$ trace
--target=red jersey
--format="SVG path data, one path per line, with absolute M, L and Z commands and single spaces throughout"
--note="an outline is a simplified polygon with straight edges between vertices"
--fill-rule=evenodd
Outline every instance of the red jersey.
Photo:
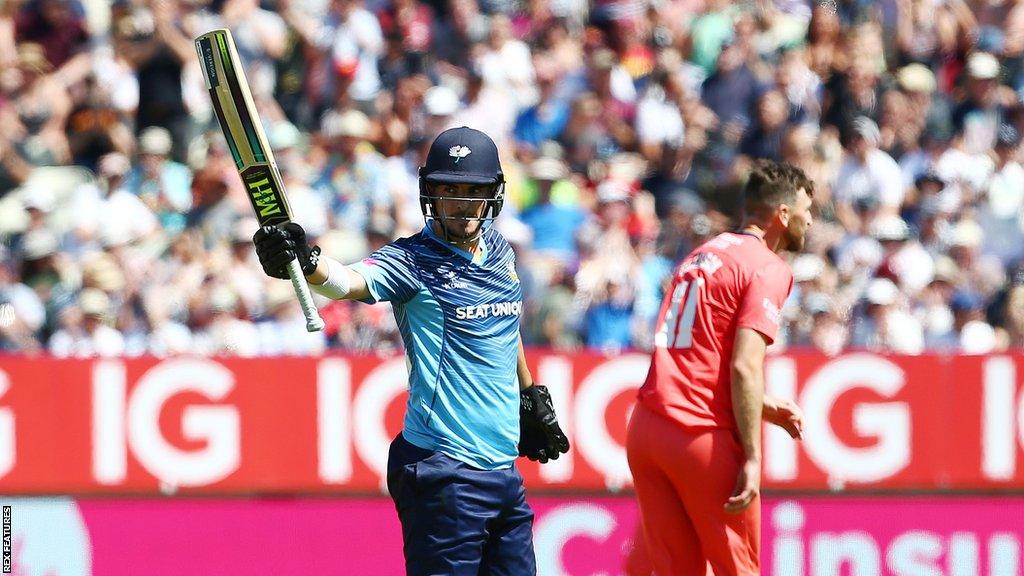
M 688 429 L 735 428 L 731 397 L 731 360 L 736 330 L 741 327 L 754 329 L 772 342 L 779 326 L 782 306 L 792 288 L 792 274 L 787 263 L 756 236 L 738 233 L 723 233 L 692 251 L 676 270 L 658 316 L 652 360 L 646 380 L 639 392 L 639 400 L 655 412 L 666 416 Z

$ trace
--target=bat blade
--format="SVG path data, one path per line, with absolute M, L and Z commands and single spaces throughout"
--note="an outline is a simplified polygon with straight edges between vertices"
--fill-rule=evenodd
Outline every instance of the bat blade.
M 199 36 L 194 42 L 215 113 L 260 226 L 282 224 L 291 220 L 291 214 L 282 180 L 253 100 L 232 36 L 227 29 L 218 29 Z M 297 260 L 288 265 L 289 275 L 307 320 L 307 331 L 321 330 L 324 324 L 318 313 Z
M 290 209 L 278 169 L 261 123 L 230 32 L 225 29 L 212 31 L 197 38 L 196 46 L 214 109 L 237 168 L 249 194 L 250 202 L 261 225 L 277 225 L 290 220 Z

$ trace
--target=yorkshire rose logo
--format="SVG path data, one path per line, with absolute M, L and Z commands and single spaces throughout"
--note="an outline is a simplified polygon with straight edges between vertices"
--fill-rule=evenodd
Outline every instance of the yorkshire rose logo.
M 463 158 L 472 153 L 470 147 L 457 145 L 458 146 L 452 146 L 449 151 L 449 156 L 455 158 L 455 162 L 456 164 Z

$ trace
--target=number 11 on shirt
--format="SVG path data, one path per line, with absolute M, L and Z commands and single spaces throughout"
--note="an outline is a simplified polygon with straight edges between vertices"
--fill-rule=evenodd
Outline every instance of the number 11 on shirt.
M 703 278 L 698 277 L 690 281 L 680 281 L 674 288 L 669 306 L 655 336 L 654 343 L 656 347 L 683 349 L 689 348 L 692 344 L 692 331 L 696 316 L 696 310 L 704 282 Z

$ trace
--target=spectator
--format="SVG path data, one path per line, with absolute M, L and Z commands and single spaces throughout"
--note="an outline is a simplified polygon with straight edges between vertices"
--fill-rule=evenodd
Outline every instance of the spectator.
M 884 352 L 906 354 L 920 354 L 924 349 L 924 339 L 920 323 L 903 309 L 899 290 L 893 282 L 884 278 L 876 278 L 869 283 L 864 294 L 864 304 L 865 312 L 854 327 L 852 345 Z
M 843 51 L 841 45 L 843 31 L 835 5 L 827 2 L 814 2 L 807 35 L 809 68 L 824 81 L 829 79 L 833 70 L 842 69 L 846 55 Z
M 467 74 L 466 91 L 464 96 L 465 106 L 451 116 L 451 126 L 474 126 L 492 137 L 501 150 L 512 135 L 518 109 L 515 97 L 506 87 L 493 81 L 489 81 L 478 66 L 474 66 Z
M 462 104 L 458 95 L 451 87 L 440 85 L 429 88 L 425 93 L 423 97 L 424 118 L 422 127 L 411 126 L 413 133 L 410 137 L 410 141 L 429 141 L 427 135 L 439 133 L 444 130 L 454 126 L 452 117 L 460 108 Z
M 380 90 L 381 84 L 377 62 L 384 49 L 384 39 L 379 20 L 357 0 L 335 0 L 330 3 L 330 9 L 320 34 L 320 43 L 330 43 L 330 58 L 326 60 L 329 68 L 327 86 L 329 91 L 325 96 L 324 102 L 332 102 L 350 98 L 361 107 L 369 106 Z
M 900 166 L 904 176 L 904 188 L 911 188 L 920 177 L 927 173 L 933 173 L 945 183 L 946 178 L 954 177 L 956 171 L 951 160 L 951 146 L 954 136 L 952 126 L 925 126 L 918 140 L 919 147 L 915 150 L 907 152 L 900 160 Z
M 102 291 L 90 288 L 82 291 L 76 304 L 61 310 L 61 326 L 50 339 L 49 346 L 50 353 L 57 357 L 87 358 L 96 356 L 105 357 L 117 357 L 125 352 L 124 338 L 120 332 L 110 326 L 111 312 L 109 299 Z
M 557 350 L 570 351 L 577 349 L 581 344 L 577 336 L 578 330 L 577 322 L 574 316 L 575 311 L 573 277 L 564 266 L 554 268 L 545 288 L 541 294 L 535 310 L 531 311 L 526 329 L 526 342 L 535 345 L 550 347 Z
M 323 352 L 325 345 L 323 332 L 310 333 L 306 329 L 306 321 L 289 282 L 275 282 L 266 289 L 266 295 L 264 320 L 256 325 L 260 335 L 260 354 L 273 356 L 290 355 L 315 355 Z
M 621 318 L 625 313 L 626 297 L 633 293 L 628 283 L 630 278 L 634 278 L 637 262 L 629 237 L 628 226 L 630 215 L 631 198 L 626 184 L 612 180 L 607 180 L 599 185 L 597 193 L 598 206 L 596 215 L 579 231 L 580 265 L 575 278 L 577 289 L 587 307 L 594 303 L 604 305 L 591 320 L 600 324 L 607 321 L 612 325 L 603 327 L 616 330 L 610 340 L 618 342 L 628 330 Z
M 315 89 L 312 75 L 318 61 L 316 57 L 319 25 L 311 14 L 312 10 L 310 6 L 288 0 L 284 0 L 278 3 L 280 15 L 286 26 L 285 39 L 283 49 L 274 61 L 276 80 L 271 100 L 280 106 L 285 119 L 308 130 L 313 124 L 313 110 Z M 197 31 L 198 27 L 193 27 L 192 31 Z
M 589 86 L 597 100 L 601 110 L 601 121 L 609 139 L 608 148 L 599 156 L 606 157 L 625 148 L 632 148 L 635 141 L 635 132 L 634 128 L 636 91 L 629 74 L 618 60 L 614 52 L 609 49 L 598 49 L 592 56 L 589 66 Z
M 974 34 L 977 23 L 966 4 L 963 0 L 954 0 L 940 4 L 921 0 L 903 0 L 897 3 L 899 10 L 897 26 L 897 47 L 902 61 L 917 63 L 932 68 L 938 68 L 955 52 L 961 40 Z
M 52 66 L 59 68 L 88 47 L 89 35 L 84 17 L 83 5 L 76 0 L 41 0 L 34 2 L 24 2 L 15 20 L 16 39 L 19 44 L 36 43 L 42 47 L 45 53 L 45 58 Z
M 740 152 L 752 159 L 764 158 L 779 161 L 782 157 L 782 147 L 783 137 L 788 127 L 789 111 L 785 97 L 778 90 L 768 90 L 758 97 L 756 122 L 753 129 L 747 132 L 740 145 Z
M 72 158 L 65 130 L 65 126 L 72 104 L 65 88 L 53 74 L 53 66 L 47 59 L 41 45 L 33 43 L 23 43 L 18 46 L 16 65 L 0 96 L 11 105 L 0 107 L 0 124 L 5 127 L 0 137 L 0 185 L 9 188 L 24 181 L 32 167 L 67 163 Z
M 534 90 L 535 74 L 529 47 L 523 42 L 513 37 L 511 20 L 505 14 L 494 14 L 491 19 L 489 40 L 475 63 L 486 85 L 510 93 L 515 110 L 520 110 L 537 99 Z
M 1006 281 L 1005 270 L 998 258 L 981 251 L 985 238 L 985 230 L 975 221 L 964 217 L 949 230 L 949 253 L 956 263 L 963 276 L 963 288 L 979 293 L 984 297 L 991 297 Z
M 839 315 L 829 310 L 821 309 L 812 312 L 813 314 L 809 342 L 814 349 L 828 356 L 837 356 L 847 344 L 848 336 L 848 327 Z
M 37 229 L 24 233 L 17 245 L 21 260 L 21 268 L 19 274 L 24 284 L 34 290 L 39 298 L 48 308 L 48 319 L 52 317 L 50 313 L 66 304 L 74 292 L 74 275 L 77 271 L 60 250 L 59 239 L 54 233 L 47 229 Z
M 517 117 L 514 129 L 514 137 L 518 144 L 530 146 L 535 149 L 544 141 L 557 139 L 568 122 L 570 108 L 568 102 L 555 97 L 558 70 L 554 69 L 554 64 L 549 62 L 537 62 L 536 75 L 538 94 L 538 102 L 525 110 Z
M 38 295 L 31 288 L 20 282 L 9 255 L 5 253 L 0 255 L 0 352 L 37 352 L 43 349 L 38 337 L 45 322 L 46 310 Z
M 24 187 L 21 191 L 20 197 L 22 205 L 28 218 L 22 237 L 30 234 L 35 231 L 49 233 L 48 226 L 48 219 L 55 206 L 56 200 L 52 191 L 39 187 Z
M 849 133 L 847 156 L 839 170 L 834 191 L 838 219 L 848 230 L 859 230 L 862 224 L 852 208 L 856 201 L 867 200 L 879 203 L 882 211 L 888 213 L 896 213 L 902 203 L 904 192 L 902 184 L 903 180 L 897 163 L 887 154 L 878 148 L 880 133 L 878 127 L 871 119 L 861 116 L 854 120 Z
M 164 357 L 192 352 L 194 350 L 192 333 L 187 326 L 171 318 L 169 307 L 167 303 L 157 298 L 147 298 L 145 304 L 146 318 L 149 329 L 149 335 L 147 343 L 147 352 L 158 357 Z
M 980 224 L 987 232 L 985 240 L 984 251 L 1000 258 L 1005 265 L 1024 257 L 1024 247 L 1019 240 L 1024 232 L 1024 169 L 1019 162 L 1021 138 L 1017 129 L 1010 125 L 1004 125 L 1000 127 L 994 152 L 995 160 L 994 172 L 982 191 L 982 199 L 978 214 Z
M 659 162 L 665 153 L 680 148 L 683 142 L 685 130 L 681 109 L 685 89 L 679 74 L 660 69 L 655 74 L 650 86 L 639 102 L 637 110 L 637 136 L 640 150 L 647 160 L 653 163 Z
M 162 226 L 173 232 L 179 231 L 184 228 L 186 215 L 192 206 L 191 183 L 192 176 L 187 167 L 169 158 L 172 147 L 171 133 L 163 128 L 154 126 L 144 130 L 139 139 L 139 155 L 136 163 L 126 178 L 125 187 L 139 197 L 142 201 L 158 218 Z
M 226 256 L 227 262 L 221 266 L 226 270 L 223 276 L 233 292 L 238 296 L 240 306 L 249 316 L 256 317 L 261 313 L 270 311 L 264 309 L 264 294 L 268 288 L 265 284 L 261 268 L 252 250 L 250 250 L 252 236 L 259 227 L 258 222 L 253 218 L 241 218 L 235 222 L 231 237 L 230 254 Z
M 149 127 L 157 127 L 168 132 L 174 159 L 180 162 L 185 159 L 191 121 L 185 106 L 182 76 L 185 65 L 194 61 L 195 51 L 189 38 L 182 32 L 177 14 L 167 2 L 152 3 L 152 9 L 144 4 L 117 3 L 111 12 L 114 53 L 125 58 L 137 74 L 139 89 L 139 104 L 136 115 L 135 129 L 140 133 Z
M 702 101 L 716 116 L 721 126 L 722 137 L 726 145 L 731 148 L 737 147 L 753 118 L 757 97 L 758 81 L 743 59 L 743 54 L 732 38 L 724 42 L 718 58 L 716 71 L 703 83 Z
M 871 25 L 861 25 L 851 31 L 846 37 L 842 49 L 844 57 L 850 61 L 842 73 L 833 75 L 826 83 L 823 110 L 822 123 L 840 131 L 846 130 L 858 116 L 862 116 L 877 121 L 880 113 L 882 90 L 878 58 L 882 56 L 880 49 L 882 40 L 877 29 Z
M 600 104 L 592 93 L 583 93 L 573 102 L 568 122 L 565 129 L 558 141 L 566 150 L 568 163 L 574 172 L 585 172 L 590 163 L 598 158 L 599 154 L 612 148 L 614 144 L 601 122 L 601 111 Z
M 215 246 L 231 237 L 234 224 L 241 212 L 236 202 L 231 198 L 230 191 L 232 183 L 237 181 L 237 176 L 222 172 L 205 170 L 196 174 L 196 179 L 193 184 L 195 203 L 186 216 L 187 230 L 196 230 L 207 247 Z M 245 210 L 250 210 L 246 205 Z
M 576 251 L 576 235 L 586 218 L 586 214 L 576 203 L 575 199 L 552 197 L 556 187 L 569 177 L 568 169 L 561 160 L 550 158 L 541 158 L 534 161 L 530 167 L 530 175 L 537 189 L 537 200 L 521 213 L 520 218 L 531 230 L 533 239 L 532 249 L 537 252 L 549 255 L 567 263 L 571 261 Z
M 820 77 L 809 68 L 807 50 L 800 47 L 786 47 L 783 52 L 774 76 L 775 86 L 786 98 L 788 105 L 788 120 L 792 123 L 817 123 L 820 119 L 823 90 L 823 86 Z
M 657 234 L 646 233 L 633 236 L 634 249 L 637 253 L 639 274 L 635 281 L 635 293 L 633 313 L 633 346 L 649 351 L 653 346 L 653 336 L 656 332 L 655 325 L 664 295 L 663 280 L 668 277 L 675 263 L 668 245 L 658 243 Z
M 730 3 L 723 0 L 715 0 L 708 3 L 703 14 L 694 19 L 691 25 L 691 40 L 692 45 L 691 60 L 705 71 L 706 75 L 710 76 L 717 69 L 720 54 L 726 43 L 732 39 L 733 33 L 733 24 L 730 12 Z
M 127 226 L 131 240 L 138 240 L 156 232 L 160 224 L 153 211 L 135 194 L 125 188 L 125 179 L 132 166 L 126 156 L 116 151 L 99 158 L 97 183 L 85 183 L 76 189 L 71 200 L 74 229 L 73 243 L 78 251 L 86 252 L 97 248 L 101 231 L 118 226 Z
M 448 0 L 442 4 L 447 6 L 446 17 L 438 19 L 435 24 L 434 47 L 438 58 L 444 62 L 457 68 L 469 69 L 472 52 L 471 47 L 482 43 L 486 40 L 490 27 L 489 18 L 481 12 L 478 0 Z
M 430 48 L 433 42 L 432 27 L 434 16 L 430 7 L 415 0 L 398 0 L 388 9 L 382 12 L 379 16 L 382 28 L 385 32 L 395 34 L 402 40 L 401 44 L 402 52 L 406 54 L 409 59 L 422 59 L 430 52 Z M 413 71 L 421 67 L 412 65 Z
M 967 291 L 961 291 L 954 294 L 950 303 L 950 307 L 953 313 L 953 324 L 949 333 L 934 343 L 935 348 L 948 350 L 966 354 L 983 354 L 992 351 L 996 344 L 996 335 L 994 329 L 984 321 L 984 301 L 980 295 Z
M 947 132 L 951 131 L 952 110 L 948 99 L 941 93 L 937 92 L 937 81 L 933 72 L 922 64 L 914 63 L 899 69 L 896 76 L 899 89 L 909 100 L 909 110 L 911 117 L 908 126 L 913 128 L 912 134 L 907 135 L 915 140 L 919 139 L 922 131 L 927 129 L 940 130 Z
M 130 154 L 135 144 L 133 135 L 125 117 L 126 112 L 133 113 L 138 103 L 138 87 L 134 77 L 121 62 L 111 60 L 102 67 L 103 74 L 88 75 L 84 83 L 85 96 L 72 109 L 68 118 L 67 133 L 70 154 L 74 163 L 95 169 L 100 157 L 111 152 L 119 152 L 124 155 Z
M 882 248 L 881 263 L 875 273 L 878 277 L 888 278 L 897 284 L 903 293 L 911 296 L 915 295 L 933 279 L 934 267 L 931 256 L 921 245 L 911 238 L 911 232 L 906 222 L 898 216 L 886 213 L 874 219 L 869 228 L 870 235 L 879 242 Z
M 209 302 L 208 306 L 209 316 L 208 324 L 194 336 L 197 350 L 210 355 L 248 357 L 257 356 L 260 351 L 260 342 L 259 331 L 253 322 L 238 317 L 239 307 L 239 299 L 232 289 L 226 286 L 221 285 L 210 287 L 208 292 Z
M 191 303 L 202 291 L 202 287 L 207 275 L 207 267 L 201 236 L 194 228 L 172 238 L 166 251 L 155 263 L 148 276 L 149 282 L 145 294 L 145 302 L 151 310 L 150 314 L 156 318 L 154 326 L 159 326 L 163 317 L 179 321 L 192 327 L 203 322 L 205 318 L 191 316 L 192 310 Z
M 596 294 L 585 316 L 584 326 L 587 347 L 612 352 L 616 352 L 630 345 L 632 338 L 632 320 L 633 294 L 629 286 L 620 277 L 607 282 Z
M 239 55 L 246 64 L 246 76 L 254 98 L 265 99 L 271 96 L 277 83 L 275 61 L 283 55 L 287 47 L 287 27 L 285 21 L 277 13 L 262 9 L 258 0 L 226 0 L 220 12 L 222 24 L 231 29 Z
M 994 146 L 997 136 L 998 128 L 1006 119 L 1006 111 L 1000 94 L 1001 90 L 997 80 L 1000 73 L 1000 62 L 991 54 L 983 52 L 974 52 L 969 56 L 966 66 L 966 98 L 957 105 L 953 112 L 953 121 L 956 131 L 963 138 L 965 150 L 972 155 L 984 154 Z
M 314 185 L 328 201 L 333 217 L 333 226 L 345 231 L 360 234 L 364 232 L 369 221 L 375 215 L 386 214 L 391 210 L 393 202 L 388 190 L 383 157 L 367 142 L 371 130 L 370 122 L 366 115 L 356 110 L 349 110 L 342 113 L 330 113 L 323 119 L 323 131 L 330 155 L 326 164 Z

